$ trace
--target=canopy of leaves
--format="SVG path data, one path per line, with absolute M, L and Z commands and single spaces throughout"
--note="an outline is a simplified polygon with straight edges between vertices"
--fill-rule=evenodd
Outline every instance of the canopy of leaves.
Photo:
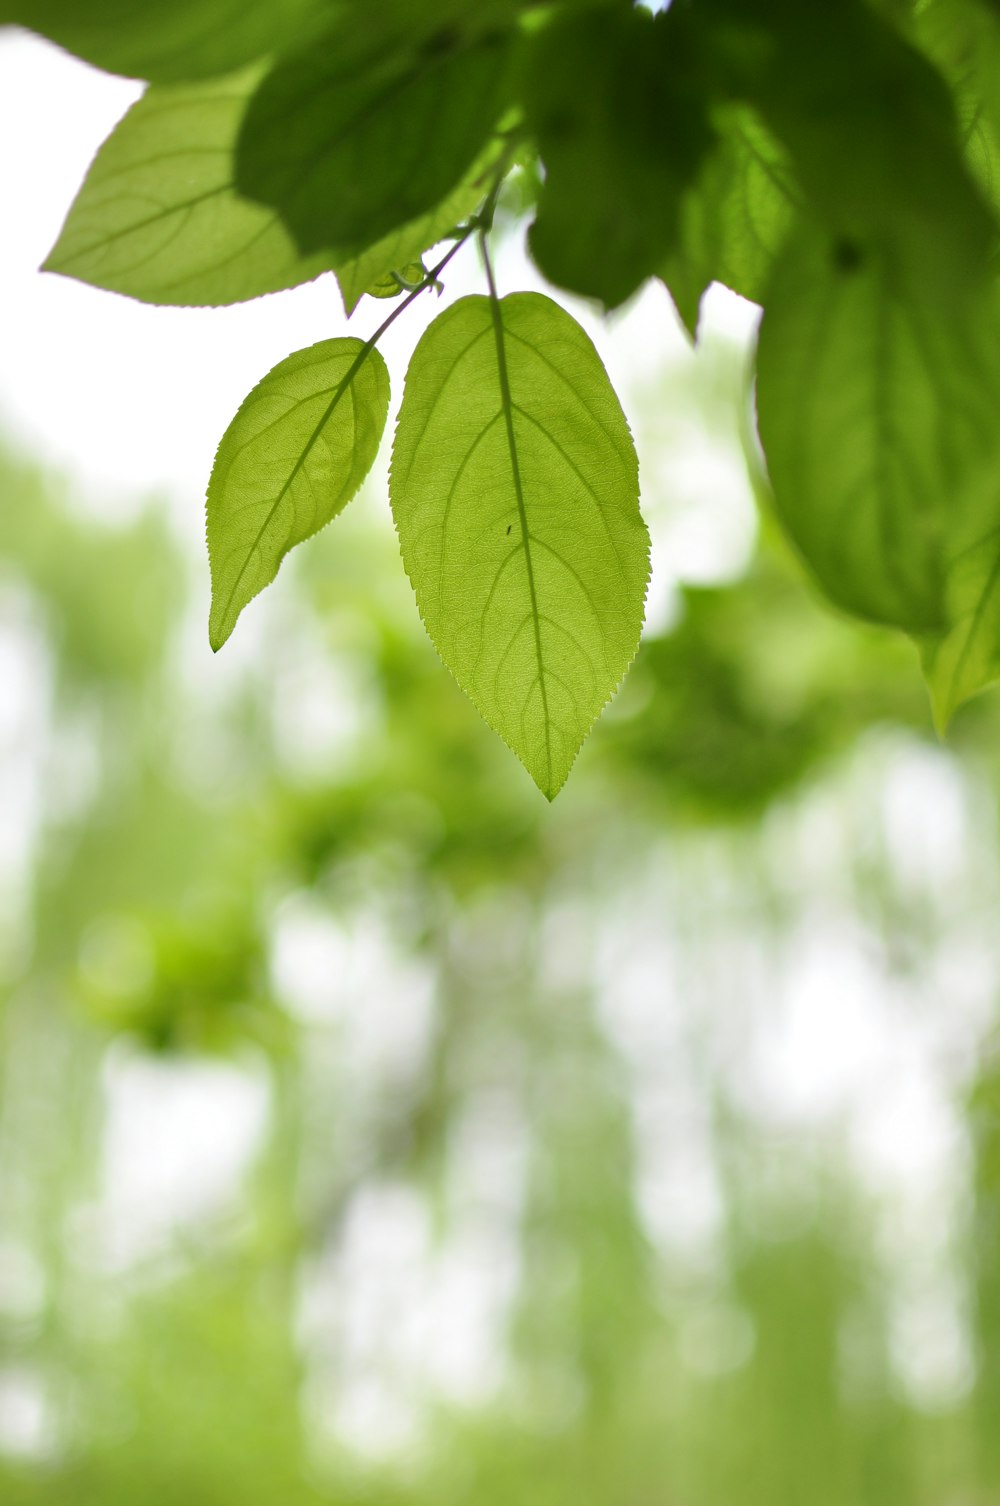
M 112 0 L 10 0 L 0 11 L 100 63 L 153 81 L 99 153 L 46 266 L 149 301 L 228 303 L 336 270 L 349 316 L 365 297 L 406 296 L 377 330 L 374 341 L 420 290 L 441 285 L 426 255 L 443 239 L 455 250 L 476 233 L 483 248 L 513 168 L 536 188 L 524 203 L 528 246 L 541 272 L 560 287 L 614 308 L 658 275 L 693 333 L 703 292 L 716 280 L 763 305 L 756 405 L 777 518 L 827 597 L 840 608 L 916 636 L 940 719 L 995 676 L 1000 660 L 993 605 L 993 542 L 1000 527 L 1000 379 L 996 274 L 1000 236 L 1000 10 L 985 0 L 849 0 L 814 8 L 788 0 L 680 0 L 655 16 L 628 0 L 498 0 L 286 1 L 276 5 L 180 0 L 141 11 Z M 423 347 L 406 380 L 405 423 L 442 400 L 452 441 L 426 446 L 420 477 L 422 532 L 416 552 L 401 525 L 407 567 L 434 642 L 491 723 L 514 745 L 549 794 L 561 783 L 581 736 L 629 662 L 638 612 L 631 562 L 596 609 L 595 622 L 629 624 L 610 658 L 588 647 L 560 691 L 538 617 L 533 673 L 518 667 L 519 704 L 508 703 L 502 675 L 487 693 L 484 665 L 513 669 L 504 590 L 490 594 L 492 555 L 472 560 L 465 599 L 413 561 L 448 559 L 454 500 L 471 474 L 491 493 L 517 475 L 524 409 L 571 460 L 545 474 L 543 504 L 556 532 L 589 547 L 578 527 L 577 489 L 585 475 L 598 524 L 613 536 L 622 478 L 580 461 L 603 445 L 602 410 L 557 401 L 560 384 L 523 371 L 505 447 L 491 431 L 459 477 L 454 458 L 494 411 L 499 368 L 485 355 L 464 365 L 460 394 Z M 545 632 L 579 645 L 582 593 L 570 569 L 545 584 Z M 216 549 L 236 559 L 243 545 L 223 532 L 261 503 L 254 485 L 234 480 L 225 510 L 211 513 Z M 263 427 L 253 452 L 261 474 L 280 475 L 287 459 L 285 429 Z M 354 470 L 328 474 L 314 517 L 332 517 Z M 471 666 L 464 659 L 474 601 L 485 615 Z M 491 324 L 505 330 L 506 308 L 490 281 Z M 511 582 L 541 573 L 525 552 Z M 362 427 L 379 433 L 385 418 L 376 403 Z M 278 552 L 305 536 L 292 526 Z

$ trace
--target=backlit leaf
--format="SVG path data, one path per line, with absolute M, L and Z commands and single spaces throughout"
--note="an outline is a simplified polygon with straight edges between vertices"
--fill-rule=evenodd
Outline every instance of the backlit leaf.
M 989 534 L 954 560 L 949 568 L 947 593 L 951 630 L 921 644 L 921 655 L 937 726 L 943 732 L 958 706 L 1000 677 L 1000 523 Z
M 303 29 L 330 12 L 330 0 L 0 0 L 0 23 L 13 22 L 38 32 L 104 70 L 161 83 L 173 83 L 203 79 L 236 70 L 256 59 L 301 42 Z
M 491 164 L 495 159 L 495 152 L 484 153 L 460 184 L 427 214 L 405 224 L 354 257 L 337 261 L 336 273 L 346 313 L 351 316 L 361 297 L 390 272 L 415 261 L 472 215 L 481 204 L 488 190 Z
M 517 754 L 547 798 L 557 794 L 591 725 L 621 680 L 638 645 L 649 566 L 648 536 L 638 508 L 638 473 L 634 448 L 622 410 L 594 347 L 576 322 L 547 297 L 528 293 L 511 295 L 494 305 L 485 297 L 464 297 L 436 319 L 419 342 L 409 368 L 393 450 L 390 496 L 404 560 L 423 621 L 442 658 L 485 719 Z
M 418 54 L 402 47 L 359 58 L 353 48 L 341 48 L 339 31 L 324 45 L 312 46 L 281 61 L 263 83 L 250 104 L 237 145 L 236 183 L 240 191 L 280 211 L 304 253 L 331 249 L 342 262 L 413 220 L 431 212 L 455 187 L 479 155 L 507 101 L 509 43 L 505 34 L 490 34 L 465 47 L 446 44 Z
M 948 618 L 945 590 L 948 561 L 988 531 L 994 506 L 989 474 L 998 457 L 1000 394 L 1000 338 L 993 299 L 970 288 L 966 298 L 948 303 L 907 282 L 879 250 L 811 230 L 799 232 L 776 268 L 761 329 L 757 363 L 758 422 L 779 514 L 788 532 L 830 597 L 851 612 L 916 632 L 941 630 Z
M 685 85 L 686 69 L 671 34 L 679 30 L 668 14 L 653 18 L 646 11 L 614 8 L 567 15 L 538 33 L 530 52 L 522 90 L 527 120 L 536 137 L 546 172 L 529 246 L 544 275 L 559 285 L 600 299 L 609 308 L 621 303 L 661 266 L 676 233 L 681 195 L 711 138 L 701 101 L 692 100 Z
M 125 116 L 98 152 L 44 269 L 157 304 L 208 305 L 234 303 L 309 280 L 330 265 L 321 254 L 302 259 L 276 212 L 239 197 L 233 186 L 233 147 L 246 102 L 260 78 L 259 68 L 232 77 L 200 84 L 150 88 Z
M 381 354 L 354 338 L 335 338 L 290 355 L 271 370 L 245 400 L 220 443 L 207 490 L 207 536 L 212 579 L 212 602 L 209 631 L 211 646 L 218 650 L 230 635 L 243 607 L 273 579 L 286 552 L 330 522 L 355 494 L 374 462 L 387 416 L 390 380 Z
M 753 302 L 762 303 L 776 256 L 795 218 L 798 192 L 785 152 L 751 111 L 745 108 L 728 108 L 716 117 L 718 140 L 705 158 L 698 176 L 682 200 L 676 246 L 659 270 L 690 333 L 695 334 L 701 297 L 711 282 L 718 281 Z

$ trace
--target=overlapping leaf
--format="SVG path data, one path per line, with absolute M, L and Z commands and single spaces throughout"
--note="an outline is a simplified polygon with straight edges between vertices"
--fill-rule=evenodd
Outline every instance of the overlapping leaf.
M 481 152 L 507 101 L 510 39 L 506 33 L 489 33 L 467 45 L 453 45 L 446 36 L 441 46 L 415 54 L 405 46 L 359 56 L 356 45 L 347 46 L 341 28 L 321 43 L 281 60 L 252 99 L 237 144 L 236 184 L 241 192 L 278 210 L 304 253 L 332 250 L 341 262 L 413 220 L 430 212 L 456 187 Z
M 526 115 L 545 165 L 545 178 L 530 239 L 532 254 L 547 278 L 561 286 L 601 299 L 609 308 L 619 304 L 662 265 L 675 236 L 682 190 L 693 178 L 710 137 L 702 100 L 692 98 L 685 84 L 685 70 L 672 33 L 680 31 L 668 14 L 653 18 L 644 10 L 609 8 L 570 14 L 542 30 L 534 40 L 522 88 Z
M 219 649 L 231 633 L 243 607 L 273 579 L 286 552 L 329 522 L 355 494 L 374 461 L 387 415 L 390 381 L 381 355 L 355 338 L 336 338 L 292 354 L 273 368 L 247 397 L 220 443 L 208 488 L 207 533 L 212 580 L 212 602 L 209 631 L 212 648 Z
M 323 255 L 301 257 L 275 211 L 239 197 L 232 184 L 234 142 L 248 98 L 260 79 L 259 67 L 231 77 L 199 84 L 151 88 L 130 110 L 101 147 L 44 268 L 152 303 L 195 305 L 230 304 L 309 280 L 330 264 Z
M 948 623 L 946 591 L 948 561 L 989 531 L 994 505 L 989 475 L 1000 454 L 1000 338 L 994 300 L 985 288 L 947 305 L 908 283 L 879 250 L 809 229 L 798 233 L 776 269 L 760 333 L 757 366 L 758 420 L 780 518 L 829 596 L 851 612 L 920 633 L 941 631 Z
M 682 199 L 676 245 L 659 270 L 690 333 L 695 334 L 701 297 L 714 280 L 751 300 L 762 304 L 775 259 L 795 219 L 799 194 L 785 152 L 750 109 L 736 106 L 716 116 L 718 140 L 705 159 L 697 179 Z
M 0 23 L 11 22 L 33 29 L 106 71 L 163 83 L 194 81 L 234 71 L 256 59 L 302 42 L 304 32 L 330 11 L 330 0 L 0 0 Z
M 350 316 L 363 295 L 388 274 L 415 262 L 428 250 L 474 213 L 485 197 L 489 187 L 490 169 L 497 154 L 489 150 L 482 155 L 459 185 L 428 213 L 402 226 L 351 259 L 338 259 L 336 273 L 346 313 Z
M 463 298 L 437 318 L 421 339 L 409 368 L 393 450 L 390 495 L 404 562 L 426 627 L 442 658 L 489 724 L 507 741 L 549 799 L 557 793 L 589 728 L 623 676 L 638 644 L 648 572 L 648 536 L 638 508 L 637 460 L 624 416 L 597 353 L 583 330 L 557 304 L 539 294 L 515 294 L 495 303 L 484 297 Z

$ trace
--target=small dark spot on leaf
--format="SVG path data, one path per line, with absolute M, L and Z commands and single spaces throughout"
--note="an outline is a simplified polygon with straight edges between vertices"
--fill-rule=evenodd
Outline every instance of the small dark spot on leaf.
M 506 534 L 508 535 L 511 533 L 512 525 L 513 524 L 509 524 L 507 525 Z
M 847 237 L 841 237 L 835 241 L 833 249 L 833 261 L 837 270 L 846 274 L 850 274 L 858 270 L 864 262 L 864 253 L 862 247 L 858 243 Z
M 461 34 L 458 28 L 454 26 L 444 26 L 433 33 L 423 45 L 421 50 L 424 58 L 432 58 L 444 55 L 454 50 L 461 41 Z

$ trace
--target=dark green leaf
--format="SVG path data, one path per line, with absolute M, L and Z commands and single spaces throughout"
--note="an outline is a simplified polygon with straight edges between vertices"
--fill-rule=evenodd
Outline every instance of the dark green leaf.
M 390 496 L 404 560 L 423 621 L 442 658 L 483 716 L 517 754 L 548 799 L 560 790 L 587 731 L 622 678 L 637 648 L 649 569 L 648 536 L 639 512 L 637 461 L 625 418 L 596 351 L 582 329 L 552 301 L 538 294 L 514 294 L 493 305 L 486 297 L 463 298 L 435 320 L 418 345 L 409 368 L 393 450 Z
M 427 214 L 402 226 L 355 257 L 337 262 L 336 273 L 346 313 L 350 316 L 360 299 L 375 283 L 391 274 L 391 270 L 415 261 L 472 215 L 485 198 L 496 153 L 489 151 L 482 155 L 457 188 Z
M 506 103 L 510 44 L 506 35 L 490 34 L 468 46 L 436 46 L 415 54 L 403 47 L 360 57 L 337 30 L 324 42 L 284 59 L 265 80 L 251 102 L 237 146 L 236 183 L 241 192 L 280 211 L 304 254 L 329 249 L 341 260 L 357 254 L 414 219 L 429 213 L 454 189 L 480 153 Z
M 795 218 L 798 191 L 784 151 L 750 109 L 732 106 L 715 117 L 718 141 L 706 157 L 696 181 L 682 199 L 677 244 L 659 270 L 691 335 L 696 331 L 701 296 L 714 280 L 753 301 L 762 304 L 774 261 Z
M 5 0 L 0 0 L 0 23 L 13 22 L 37 31 L 102 69 L 161 83 L 174 83 L 207 78 L 238 69 L 256 59 L 301 42 L 303 30 L 329 12 L 335 0 Z
M 150 89 L 127 114 L 100 149 L 44 268 L 151 303 L 193 305 L 231 304 L 309 280 L 330 265 L 324 256 L 301 258 L 276 213 L 238 197 L 232 185 L 234 140 L 249 96 L 260 78 L 256 67 L 240 75 L 201 84 Z
M 273 368 L 247 397 L 220 443 L 208 488 L 207 533 L 212 580 L 212 603 L 209 631 L 211 646 L 217 650 L 229 637 L 244 606 L 274 578 L 284 556 L 295 545 L 315 533 L 339 513 L 356 492 L 374 462 L 388 410 L 389 378 L 382 356 L 355 338 L 336 338 L 292 354 Z
M 965 297 L 946 303 L 914 284 L 876 247 L 803 228 L 778 262 L 761 329 L 757 365 L 757 413 L 778 511 L 789 534 L 832 599 L 854 613 L 916 632 L 941 630 L 948 617 L 945 590 L 948 561 L 988 530 L 993 509 L 990 467 L 996 465 L 1000 435 L 1000 332 L 993 295 L 970 285 Z
M 546 171 L 530 242 L 532 253 L 543 273 L 556 284 L 600 299 L 608 308 L 618 305 L 663 264 L 675 235 L 682 189 L 691 181 L 710 138 L 703 105 L 686 89 L 683 50 L 674 44 L 676 28 L 667 14 L 653 19 L 646 11 L 615 8 L 571 15 L 542 30 L 533 40 L 523 83 L 524 104 Z

